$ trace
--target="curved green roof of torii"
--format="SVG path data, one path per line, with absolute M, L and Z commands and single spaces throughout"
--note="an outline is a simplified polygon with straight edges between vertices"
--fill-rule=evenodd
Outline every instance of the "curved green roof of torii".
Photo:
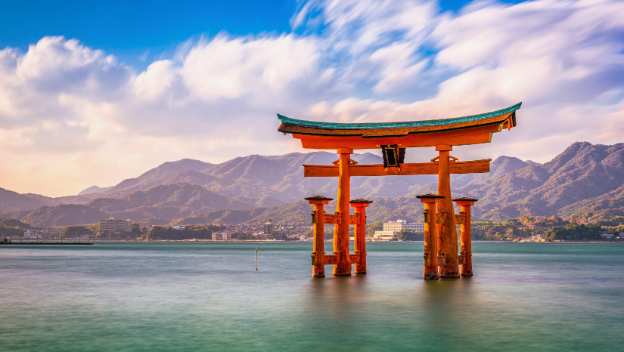
M 320 129 L 337 130 L 368 130 L 377 129 L 400 128 L 437 127 L 451 126 L 457 124 L 472 123 L 507 114 L 513 113 L 521 107 L 522 101 L 516 104 L 505 108 L 490 112 L 474 115 L 443 119 L 390 122 L 364 123 L 347 123 L 327 122 L 303 120 L 291 118 L 277 113 L 277 115 L 282 124 L 288 126 Z M 282 132 L 290 132 L 284 130 Z M 512 122 L 515 126 L 515 121 Z

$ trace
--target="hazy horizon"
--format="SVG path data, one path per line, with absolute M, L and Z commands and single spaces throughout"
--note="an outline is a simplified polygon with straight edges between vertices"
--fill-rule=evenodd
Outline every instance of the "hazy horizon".
M 491 111 L 522 101 L 517 129 L 497 135 L 491 144 L 456 148 L 456 154 L 464 158 L 495 158 L 501 154 L 544 163 L 576 140 L 608 145 L 622 141 L 624 110 L 624 3 L 617 1 L 422 1 L 282 1 L 260 4 L 187 2 L 179 4 L 137 2 L 115 6 L 91 6 L 80 2 L 7 4 L 0 17 L 7 29 L 0 34 L 0 168 L 0 187 L 14 191 L 55 196 L 74 194 L 92 185 L 109 186 L 167 161 L 191 158 L 214 163 L 249 154 L 272 155 L 304 151 L 294 139 L 277 132 L 277 113 L 304 119 L 347 122 L 389 121 L 450 117 Z M 414 158 L 433 154 L 429 149 L 411 152 Z

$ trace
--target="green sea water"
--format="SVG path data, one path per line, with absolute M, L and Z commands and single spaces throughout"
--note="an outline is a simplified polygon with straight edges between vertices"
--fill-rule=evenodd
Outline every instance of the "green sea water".
M 474 279 L 428 282 L 422 280 L 422 243 L 369 243 L 369 274 L 363 277 L 312 279 L 310 275 L 310 243 L 234 244 L 100 244 L 82 247 L 41 246 L 34 247 L 0 246 L 0 351 L 376 351 L 624 351 L 624 244 L 524 244 L 475 242 L 474 247 Z M 255 251 L 259 247 L 259 272 L 255 271 Z

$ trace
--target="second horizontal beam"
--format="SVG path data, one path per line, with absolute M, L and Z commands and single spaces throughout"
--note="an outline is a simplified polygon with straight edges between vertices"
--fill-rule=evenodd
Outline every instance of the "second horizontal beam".
M 349 172 L 350 176 L 379 176 L 402 175 L 434 175 L 438 173 L 438 164 L 434 162 L 428 162 L 424 163 L 405 163 L 398 167 L 384 168 L 383 164 L 359 165 L 353 165 L 349 166 Z M 489 172 L 491 159 L 483 159 L 481 160 L 449 162 L 449 173 L 454 174 L 484 173 Z M 331 165 L 304 165 L 304 177 L 338 177 L 338 167 Z

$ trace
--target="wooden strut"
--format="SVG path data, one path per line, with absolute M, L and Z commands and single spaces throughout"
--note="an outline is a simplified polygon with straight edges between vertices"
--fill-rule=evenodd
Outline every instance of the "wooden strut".
M 439 173 L 439 166 L 438 162 L 427 162 L 423 163 L 404 163 L 400 167 L 386 168 L 381 164 L 363 165 L 355 165 L 349 166 L 349 172 L 350 176 L 378 176 L 401 175 L 425 175 L 432 174 L 434 175 Z M 484 160 L 464 161 L 453 161 L 449 162 L 449 172 L 452 174 L 484 173 L 490 172 L 490 163 L 491 159 L 482 159 Z M 304 177 L 337 177 L 339 173 L 338 167 L 329 165 L 304 165 Z

